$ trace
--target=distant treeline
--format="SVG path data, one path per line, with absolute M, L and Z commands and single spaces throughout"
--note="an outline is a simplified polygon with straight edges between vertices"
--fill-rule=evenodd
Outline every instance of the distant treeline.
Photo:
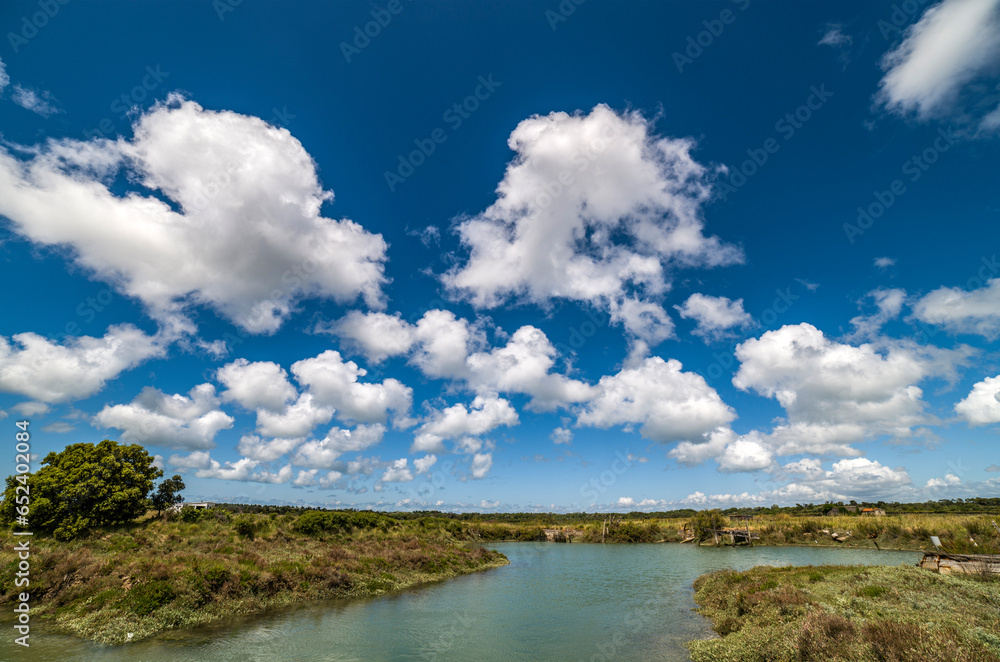
M 757 515 L 822 515 L 835 506 L 855 505 L 861 508 L 881 508 L 890 514 L 919 513 L 1000 513 L 1000 497 L 974 497 L 965 499 L 945 499 L 934 501 L 907 503 L 880 501 L 869 502 L 861 501 L 796 504 L 792 506 L 777 506 L 722 509 L 728 514 L 735 513 Z M 608 516 L 606 512 L 590 513 L 503 513 L 455 513 L 432 510 L 415 511 L 380 511 L 396 520 L 412 520 L 430 517 L 449 519 L 470 523 L 489 522 L 518 524 L 529 523 L 541 526 L 557 526 L 590 522 L 600 522 Z M 236 513 L 269 514 L 302 513 L 306 511 L 336 510 L 342 512 L 352 512 L 356 509 L 330 509 L 315 507 L 280 505 L 237 504 L 221 503 L 216 506 Z M 700 511 L 688 508 L 672 510 L 648 512 L 634 511 L 620 514 L 630 520 L 663 519 L 691 519 Z

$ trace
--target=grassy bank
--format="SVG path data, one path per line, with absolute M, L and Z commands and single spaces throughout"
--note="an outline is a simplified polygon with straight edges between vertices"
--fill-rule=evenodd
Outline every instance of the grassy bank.
M 374 595 L 507 564 L 505 556 L 461 540 L 444 527 L 423 526 L 418 522 L 402 522 L 369 512 L 304 522 L 299 515 L 236 515 L 221 511 L 203 511 L 170 521 L 155 518 L 69 542 L 37 536 L 31 540 L 30 592 L 33 615 L 48 620 L 67 632 L 99 642 L 119 643 L 138 640 L 168 629 L 199 625 L 233 615 L 257 613 L 266 609 L 325 598 Z M 6 580 L 0 603 L 11 604 L 21 589 Z M 17 558 L 5 563 L 4 577 L 14 577 Z M 4 532 L 0 544 L 10 550 L 18 540 Z
M 826 662 L 1000 662 L 1000 581 L 944 575 L 910 566 L 889 567 L 825 566 L 817 567 L 755 568 L 745 572 L 721 571 L 700 577 L 695 583 L 695 600 L 722 638 L 689 643 L 693 662 L 783 662 L 819 660 Z
M 771 546 L 792 545 L 817 545 L 896 550 L 932 550 L 930 535 L 938 536 L 949 551 L 956 553 L 1000 553 L 1000 533 L 991 525 L 995 515 L 936 514 L 906 514 L 872 517 L 855 515 L 830 517 L 780 514 L 757 516 L 749 525 L 750 531 L 760 537 L 754 544 Z M 435 526 L 447 527 L 455 536 L 470 540 L 545 540 L 543 528 L 572 532 L 574 542 L 609 543 L 652 542 L 680 542 L 693 536 L 693 518 L 624 517 L 602 535 L 602 521 L 561 515 L 557 523 L 544 515 L 514 523 L 488 519 L 472 522 L 441 518 L 425 518 L 421 521 L 436 522 Z M 744 523 L 731 522 L 724 517 L 722 526 L 744 528 Z

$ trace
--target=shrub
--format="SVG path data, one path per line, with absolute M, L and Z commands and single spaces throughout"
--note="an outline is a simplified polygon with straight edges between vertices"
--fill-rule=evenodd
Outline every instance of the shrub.
M 299 516 L 295 526 L 296 530 L 307 535 L 319 535 L 324 533 L 348 532 L 358 529 L 368 529 L 381 528 L 385 530 L 397 524 L 396 520 L 384 515 L 369 511 L 313 511 L 306 512 Z
M 209 509 L 200 509 L 185 505 L 181 509 L 179 513 L 181 520 L 187 523 L 195 523 L 204 519 L 209 513 Z
M 824 660 L 836 656 L 839 651 L 854 638 L 855 632 L 854 627 L 851 622 L 841 616 L 818 610 L 806 618 L 798 638 L 798 647 L 801 660 Z
M 229 523 L 232 518 L 227 510 L 216 508 L 214 508 L 209 511 L 212 517 L 217 521 L 221 523 Z M 208 516 L 206 512 L 206 517 Z
M 171 601 L 174 597 L 174 591 L 170 583 L 166 581 L 154 581 L 132 588 L 128 595 L 129 608 L 134 613 L 141 616 L 146 616 Z
M 646 526 L 642 526 L 634 522 L 626 522 L 613 528 L 607 535 L 607 542 L 630 543 L 643 542 L 647 543 L 654 542 L 660 538 L 660 527 L 654 522 L 650 522 Z
M 256 534 L 261 528 L 261 524 L 256 518 L 251 515 L 239 515 L 233 522 L 233 529 L 242 537 L 253 540 Z
M 692 522 L 692 527 L 698 542 L 702 542 L 713 537 L 712 530 L 724 528 L 728 521 L 721 511 L 717 509 L 702 511 L 698 512 Z

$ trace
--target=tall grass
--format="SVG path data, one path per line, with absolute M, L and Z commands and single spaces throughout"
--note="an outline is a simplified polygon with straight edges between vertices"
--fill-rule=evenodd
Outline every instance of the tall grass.
M 41 537 L 32 540 L 32 596 L 39 613 L 69 632 L 101 642 L 120 643 L 132 632 L 134 641 L 163 630 L 208 622 L 233 614 L 252 613 L 275 606 L 323 598 L 375 594 L 506 564 L 503 555 L 471 544 L 444 529 L 428 531 L 417 522 L 382 522 L 385 526 L 301 532 L 297 515 L 243 514 L 235 517 L 203 510 L 197 517 L 185 513 L 165 519 L 153 519 L 105 531 L 67 543 Z M 0 603 L 12 603 L 17 592 L 11 581 L 0 588 Z M 0 543 L 10 549 L 14 543 L 13 536 L 5 532 Z M 2 568 L 11 575 L 16 571 L 16 558 Z

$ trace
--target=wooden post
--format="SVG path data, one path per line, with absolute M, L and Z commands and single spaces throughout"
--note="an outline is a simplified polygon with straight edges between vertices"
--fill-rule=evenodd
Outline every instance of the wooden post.
M 746 524 L 747 540 L 748 544 L 752 547 L 753 546 L 752 541 L 751 535 L 749 530 L 749 526 L 748 521 L 750 520 L 745 520 Z

